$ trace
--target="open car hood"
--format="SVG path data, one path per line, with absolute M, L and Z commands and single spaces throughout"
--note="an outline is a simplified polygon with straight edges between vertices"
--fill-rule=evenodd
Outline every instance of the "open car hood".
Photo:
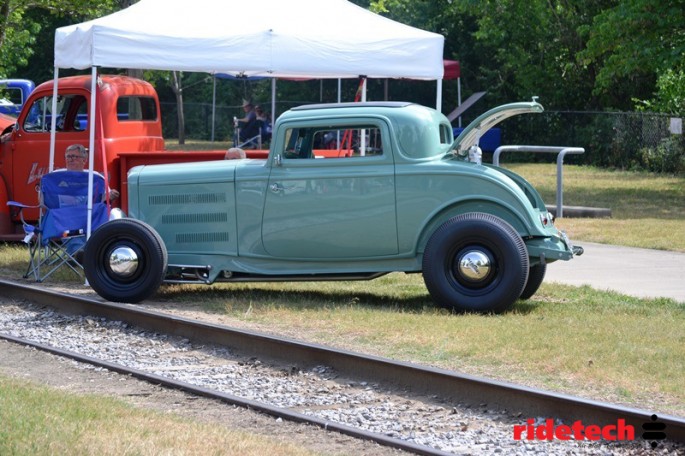
M 520 102 L 507 104 L 496 107 L 486 112 L 470 123 L 454 141 L 450 149 L 451 153 L 461 156 L 467 155 L 470 147 L 478 144 L 480 137 L 495 125 L 508 118 L 516 115 L 528 113 L 540 113 L 545 110 L 536 100 L 537 97 L 533 97 L 533 102 Z

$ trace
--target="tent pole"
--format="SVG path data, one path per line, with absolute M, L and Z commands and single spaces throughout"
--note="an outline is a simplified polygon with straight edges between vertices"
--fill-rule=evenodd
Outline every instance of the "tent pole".
M 361 156 L 365 156 L 366 148 L 366 130 L 360 130 L 360 150 L 359 152 Z M 367 84 L 368 78 L 365 76 L 363 76 L 361 102 L 367 102 Z
M 461 106 L 461 88 L 460 77 L 457 78 L 458 102 L 458 106 Z M 462 127 L 462 119 L 460 115 L 458 118 L 458 127 Z
M 276 113 L 276 79 L 277 78 L 273 77 L 271 83 L 271 96 L 272 100 L 271 113 L 271 123 L 272 127 L 275 123 Z
M 54 169 L 55 143 L 56 141 L 56 117 L 55 113 L 57 108 L 58 86 L 59 72 L 59 68 L 55 66 L 54 69 L 53 94 L 52 101 L 52 110 L 51 123 L 50 138 L 49 161 L 49 165 L 48 172 L 52 172 Z
M 442 106 L 442 82 L 443 82 L 442 78 L 437 80 L 437 84 L 436 105 L 436 110 L 440 112 L 441 112 Z
M 88 122 L 89 134 L 89 161 L 88 168 L 89 172 L 88 183 L 88 194 L 87 209 L 88 215 L 87 220 L 86 239 L 89 239 L 91 232 L 93 196 L 93 174 L 95 149 L 96 111 L 97 85 L 97 67 L 93 66 L 91 69 L 91 94 L 89 118 Z M 105 181 L 105 191 L 107 191 L 107 184 Z
M 214 74 L 212 75 L 213 81 L 213 93 L 212 114 L 211 139 L 211 142 L 214 142 L 215 138 L 215 123 L 216 91 L 216 75 Z

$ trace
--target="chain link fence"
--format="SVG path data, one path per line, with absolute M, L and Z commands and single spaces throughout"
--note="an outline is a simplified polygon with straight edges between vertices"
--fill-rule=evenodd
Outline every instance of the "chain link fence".
M 500 125 L 502 132 L 502 144 L 515 144 L 579 147 L 585 148 L 586 154 L 570 157 L 567 162 L 622 169 L 639 169 L 662 173 L 685 174 L 685 142 L 682 132 L 682 119 L 659 114 L 623 112 L 619 113 L 595 112 L 559 112 L 549 111 L 541 114 L 516 116 L 507 120 Z M 521 154 L 518 160 L 533 161 L 542 159 L 531 155 Z
M 685 140 L 682 131 L 682 119 L 659 114 L 626 112 L 577 112 L 547 111 L 543 113 L 517 116 L 506 120 L 500 124 L 502 145 L 529 145 L 583 147 L 586 154 L 569 157 L 566 162 L 612 168 L 644 170 L 662 173 L 685 174 Z M 242 107 L 219 105 L 214 108 L 208 103 L 186 103 L 184 107 L 186 138 L 200 140 L 231 141 L 233 137 L 233 116 L 243 116 Z M 178 127 L 175 103 L 162 103 L 164 138 L 178 138 Z M 538 154 L 513 154 L 507 161 L 545 161 Z M 307 102 L 279 101 L 277 105 L 277 114 Z

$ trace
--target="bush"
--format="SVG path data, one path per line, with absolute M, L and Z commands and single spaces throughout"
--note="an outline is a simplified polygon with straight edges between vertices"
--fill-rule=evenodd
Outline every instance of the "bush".
M 637 167 L 649 171 L 660 173 L 685 174 L 685 141 L 682 140 L 682 136 L 673 136 L 663 139 L 656 148 L 642 148 L 638 157 Z

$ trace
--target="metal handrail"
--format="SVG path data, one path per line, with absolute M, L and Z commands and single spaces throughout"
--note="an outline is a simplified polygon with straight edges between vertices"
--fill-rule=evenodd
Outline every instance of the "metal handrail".
M 575 147 L 536 146 L 525 146 L 511 145 L 509 146 L 501 146 L 496 149 L 493 155 L 493 165 L 499 166 L 499 157 L 502 152 L 522 152 L 545 153 L 557 153 L 557 182 L 556 205 L 556 217 L 563 217 L 563 161 L 566 154 L 584 154 L 585 148 Z

